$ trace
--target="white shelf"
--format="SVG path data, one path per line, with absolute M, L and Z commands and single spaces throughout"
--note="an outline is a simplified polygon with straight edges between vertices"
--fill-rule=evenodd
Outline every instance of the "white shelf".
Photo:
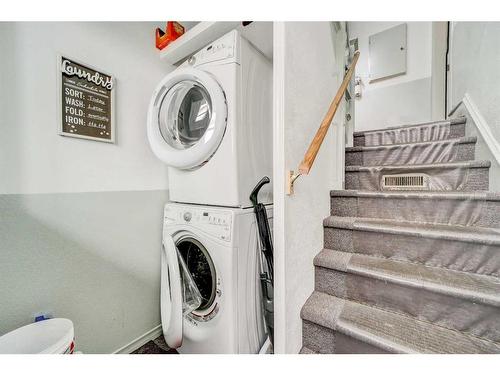
M 208 44 L 222 36 L 233 29 L 237 28 L 242 22 L 200 22 L 180 37 L 171 43 L 160 52 L 160 58 L 166 62 L 171 64 L 175 64 L 196 52 Z

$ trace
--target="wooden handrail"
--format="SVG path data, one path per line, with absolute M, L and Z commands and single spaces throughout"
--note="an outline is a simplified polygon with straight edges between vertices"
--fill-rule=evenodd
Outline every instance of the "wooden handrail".
M 308 174 L 315 160 L 320 148 L 329 128 L 347 88 L 354 71 L 357 62 L 359 57 L 359 51 L 356 51 L 350 66 L 345 76 L 343 81 L 330 105 L 329 109 L 321 123 L 321 124 L 305 155 L 299 167 L 299 174 Z
M 303 159 L 299 166 L 298 174 L 294 174 L 292 170 L 288 177 L 289 179 L 288 194 L 293 193 L 293 182 L 301 175 L 307 175 L 309 172 L 316 158 L 323 141 L 327 133 L 331 123 L 334 117 L 351 79 L 355 69 L 355 67 L 359 58 L 360 52 L 356 51 L 354 55 L 350 66 L 344 77 L 343 81 L 336 94 L 311 143 L 305 154 Z

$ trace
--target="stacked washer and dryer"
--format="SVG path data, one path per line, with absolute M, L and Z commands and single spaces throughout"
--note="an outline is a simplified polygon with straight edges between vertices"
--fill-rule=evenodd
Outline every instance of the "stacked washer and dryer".
M 160 82 L 152 97 L 148 117 L 148 136 L 151 147 L 156 156 L 168 165 L 170 202 L 165 206 L 164 213 L 161 282 L 161 314 L 163 331 L 167 344 L 181 353 L 258 353 L 266 339 L 263 317 L 259 274 L 262 269 L 256 220 L 248 196 L 262 176 L 272 176 L 272 64 L 265 56 L 234 30 L 193 55 Z M 193 311 L 183 313 L 183 268 L 189 272 L 201 295 L 201 304 Z M 268 216 L 272 218 L 272 188 L 269 183 L 261 192 L 259 199 L 269 205 Z

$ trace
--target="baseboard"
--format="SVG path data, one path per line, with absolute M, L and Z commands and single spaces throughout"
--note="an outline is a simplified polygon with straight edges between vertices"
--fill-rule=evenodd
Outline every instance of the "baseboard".
M 158 326 L 145 333 L 139 337 L 135 339 L 129 343 L 113 352 L 113 354 L 129 354 L 143 345 L 149 341 L 156 338 L 161 335 L 162 331 L 162 326 L 158 324 Z
M 498 164 L 500 164 L 500 143 L 496 140 L 491 131 L 490 127 L 469 95 L 466 93 L 462 101 L 463 104 L 469 113 L 477 128 Z

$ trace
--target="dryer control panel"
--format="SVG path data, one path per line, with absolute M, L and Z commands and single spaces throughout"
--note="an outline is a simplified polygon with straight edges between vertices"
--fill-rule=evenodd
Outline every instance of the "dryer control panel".
M 212 209 L 205 207 L 201 208 L 190 206 L 174 205 L 166 205 L 164 212 L 164 225 L 188 225 L 191 227 L 196 228 L 208 234 L 217 238 L 228 242 L 231 240 L 232 218 L 232 214 L 230 211 L 226 211 L 219 209 Z
M 237 56 L 236 56 L 238 48 L 239 36 L 237 30 L 228 33 L 211 44 L 205 47 L 187 59 L 187 60 L 183 65 L 191 66 L 195 67 L 203 64 L 216 62 L 217 61 L 226 60 L 237 62 Z

